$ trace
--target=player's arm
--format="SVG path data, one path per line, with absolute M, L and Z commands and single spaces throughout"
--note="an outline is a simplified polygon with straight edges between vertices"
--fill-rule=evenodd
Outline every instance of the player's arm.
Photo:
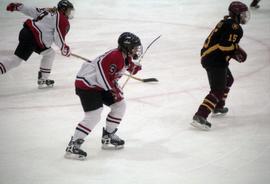
M 239 49 L 239 45 L 238 44 L 242 36 L 242 33 L 240 29 L 239 25 L 235 24 L 227 24 L 223 29 L 223 34 L 219 42 L 219 50 L 221 50 L 225 55 L 229 55 L 229 56 L 233 55 L 235 51 Z
M 9 11 L 13 12 L 14 11 L 18 11 L 22 13 L 35 19 L 36 18 L 46 9 L 43 9 L 32 7 L 27 6 L 21 3 L 9 3 L 11 4 L 7 5 L 6 10 Z
M 112 90 L 116 88 L 115 83 L 117 79 L 117 72 L 119 72 L 123 67 L 122 65 L 117 58 L 114 57 L 110 55 L 108 55 L 104 57 L 99 59 L 97 62 L 97 79 L 98 81 L 106 91 Z
M 228 60 L 230 60 L 230 58 L 232 58 L 241 63 L 242 62 L 243 62 L 246 60 L 247 56 L 246 52 L 239 46 L 240 39 L 241 39 L 243 34 L 242 30 L 239 25 L 235 24 L 230 25 L 232 26 L 228 26 L 227 32 L 226 30 L 220 45 L 220 50 L 221 50 L 228 56 Z
M 142 68 L 141 64 L 137 62 L 133 62 L 131 58 L 130 58 L 127 70 L 131 75 L 136 75 L 138 71 L 140 71 Z
M 54 41 L 56 45 L 60 48 L 62 55 L 66 56 L 70 56 L 70 49 L 68 45 L 66 44 L 65 39 L 66 36 L 70 28 L 70 25 L 67 19 L 61 14 L 57 12 L 56 15 L 56 25 L 54 35 Z

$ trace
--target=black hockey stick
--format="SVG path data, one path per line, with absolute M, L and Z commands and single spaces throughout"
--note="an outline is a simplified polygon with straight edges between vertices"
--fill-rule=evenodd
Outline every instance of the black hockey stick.
M 148 78 L 142 79 L 129 74 L 125 74 L 124 72 L 124 75 L 129 77 L 135 80 L 137 80 L 143 82 L 157 82 L 159 81 L 155 78 Z M 76 54 L 72 53 L 71 52 L 71 56 L 81 59 L 87 62 L 92 62 L 88 59 L 86 59 L 86 58 Z
M 132 75 L 126 74 L 124 72 L 124 75 L 136 80 L 143 82 L 157 82 L 159 81 L 155 78 L 139 78 Z
M 144 52 L 139 59 L 138 63 L 140 63 L 142 60 L 144 56 L 148 50 L 152 45 L 154 43 L 162 36 L 160 35 L 157 37 L 149 44 Z M 132 76 L 129 76 L 124 83 L 122 87 L 122 89 L 123 89 L 131 77 Z M 151 80 L 152 82 L 153 77 Z

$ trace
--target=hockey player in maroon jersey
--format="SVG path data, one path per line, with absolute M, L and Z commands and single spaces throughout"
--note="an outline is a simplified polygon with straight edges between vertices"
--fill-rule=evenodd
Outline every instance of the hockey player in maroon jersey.
M 83 120 L 77 124 L 74 135 L 72 137 L 67 147 L 65 156 L 66 158 L 81 159 L 85 159 L 88 154 L 80 148 L 85 138 L 94 128 L 100 120 L 103 107 L 104 104 L 112 109 L 107 116 L 106 121 L 106 126 L 103 130 L 102 137 L 102 148 L 106 149 L 109 148 L 123 148 L 125 142 L 115 134 L 125 112 L 126 106 L 122 90 L 118 83 L 119 78 L 124 74 L 126 70 L 130 72 L 133 75 L 137 73 L 142 67 L 131 60 L 136 59 L 142 54 L 142 47 L 140 39 L 132 33 L 128 32 L 123 32 L 118 39 L 118 48 L 111 50 L 96 58 L 95 60 L 84 63 L 77 75 L 75 83 L 76 93 L 79 97 L 81 101 L 81 104 L 85 114 Z
M 225 16 L 223 20 L 220 21 L 212 31 L 205 41 L 202 49 L 201 50 L 201 64 L 205 69 L 207 73 L 210 86 L 210 90 L 209 94 L 205 97 L 202 103 L 193 117 L 193 122 L 190 124 L 193 126 L 205 130 L 209 130 L 212 124 L 206 120 L 208 116 L 212 111 L 215 114 L 225 114 L 228 112 L 228 108 L 225 105 L 225 101 L 229 92 L 230 88 L 234 81 L 234 79 L 229 68 L 229 60 L 232 58 L 241 63 L 246 60 L 247 55 L 243 49 L 239 45 L 240 40 L 243 35 L 243 31 L 240 24 L 246 24 L 250 18 L 248 8 L 244 3 L 237 1 L 233 1 L 229 6 L 229 16 Z
M 38 84 L 39 88 L 47 87 L 53 86 L 54 80 L 48 79 L 52 66 L 55 56 L 55 51 L 50 47 L 54 42 L 61 50 L 62 55 L 66 56 L 70 56 L 70 50 L 69 46 L 65 42 L 65 37 L 69 30 L 70 26 L 68 18 L 72 18 L 72 12 L 74 9 L 73 5 L 67 0 L 62 0 L 58 2 L 57 8 L 37 8 L 29 7 L 21 3 L 11 3 L 7 6 L 6 10 L 11 12 L 18 11 L 24 14 L 33 18 L 34 19 L 27 19 L 24 23 L 23 27 L 19 35 L 19 43 L 13 55 L 9 58 L 0 60 L 0 74 L 3 74 L 7 72 L 11 69 L 16 67 L 20 65 L 23 60 L 27 61 L 34 51 L 35 52 L 43 56 L 42 57 L 40 65 L 40 69 L 38 73 Z

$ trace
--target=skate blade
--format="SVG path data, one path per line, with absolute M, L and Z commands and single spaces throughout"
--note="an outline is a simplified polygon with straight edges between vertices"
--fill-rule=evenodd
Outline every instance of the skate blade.
M 66 152 L 64 156 L 66 159 L 80 160 L 84 160 L 87 158 L 84 156 L 75 154 L 67 152 Z
M 52 85 L 38 85 L 38 89 L 42 89 L 51 88 L 54 86 Z
M 102 149 L 107 150 L 117 150 L 125 148 L 124 147 L 124 145 L 120 145 L 118 146 L 106 144 L 102 144 Z
M 210 129 L 210 127 L 209 126 L 198 123 L 195 121 L 194 121 L 190 123 L 193 127 L 206 131 L 209 131 Z
M 222 117 L 226 115 L 228 113 L 219 113 L 221 112 L 215 113 L 213 112 L 211 115 L 211 117 Z

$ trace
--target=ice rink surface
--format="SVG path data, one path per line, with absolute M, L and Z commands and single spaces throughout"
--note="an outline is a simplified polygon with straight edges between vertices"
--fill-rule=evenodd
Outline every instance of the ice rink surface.
M 203 184 L 263 184 L 270 183 L 270 1 L 264 0 L 260 1 L 261 9 L 251 11 L 251 21 L 243 26 L 244 34 L 240 44 L 248 53 L 247 61 L 241 64 L 231 60 L 230 68 L 235 78 L 235 82 L 227 101 L 229 112 L 226 116 L 217 118 L 209 117 L 212 127 L 210 132 L 200 131 L 189 126 L 193 116 L 209 89 L 206 73 L 200 64 L 200 49 L 211 30 L 226 13 L 230 0 L 119 0 L 73 0 L 76 11 L 75 17 L 71 22 L 71 28 L 66 40 L 74 53 L 93 59 L 104 52 L 117 46 L 117 38 L 122 32 L 129 31 L 139 35 L 145 48 L 156 36 L 163 35 L 149 50 L 142 61 L 143 69 L 137 76 L 143 78 L 156 77 L 160 83 L 142 83 L 131 79 L 124 90 L 128 108 L 117 134 L 127 142 L 124 150 L 106 151 L 101 149 L 101 134 L 109 108 L 104 108 L 101 121 L 86 139 L 83 148 L 88 154 L 88 159 L 84 161 L 66 160 L 64 156 L 66 146 L 78 122 L 84 117 L 78 97 L 74 93 L 74 79 L 83 61 L 73 57 L 68 58 L 61 56 L 58 50 L 51 76 L 56 82 L 54 89 L 37 89 L 37 74 L 41 57 L 35 53 L 26 63 L 0 77 L 0 184 L 7 184 L 117 184 Z M 27 17 L 17 12 L 11 13 L 4 10 L 9 1 L 0 0 L 0 60 L 12 54 L 18 43 L 18 33 Z M 24 0 L 25 4 L 38 7 L 48 7 L 56 5 L 58 1 Z M 245 4 L 250 4 L 251 0 L 244 0 Z

